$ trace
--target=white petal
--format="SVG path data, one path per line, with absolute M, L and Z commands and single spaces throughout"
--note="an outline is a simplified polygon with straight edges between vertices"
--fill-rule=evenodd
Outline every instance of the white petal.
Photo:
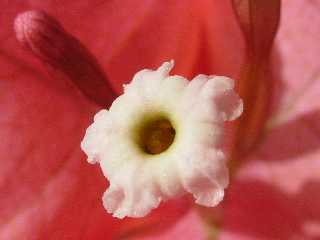
M 125 92 L 115 100 L 109 110 L 102 110 L 94 117 L 94 122 L 87 130 L 81 146 L 88 156 L 88 161 L 92 163 L 98 161 L 105 177 L 109 180 L 110 186 L 103 195 L 103 205 L 109 213 L 118 218 L 131 217 L 143 217 L 165 200 L 189 193 L 193 195 L 196 203 L 210 207 L 217 205 L 223 198 L 225 189 L 228 184 L 228 171 L 222 150 L 224 121 L 229 121 L 238 117 L 243 109 L 242 102 L 234 90 L 234 82 L 230 78 L 217 76 L 198 75 L 191 82 L 180 76 L 169 76 L 169 72 L 173 67 L 174 61 L 164 63 L 156 71 L 148 70 L 142 70 L 135 75 L 132 82 L 124 86 Z M 147 119 L 162 115 L 168 118 L 175 131 L 174 141 L 169 148 L 160 153 L 154 154 L 147 153 L 136 140 L 137 124 L 142 124 Z

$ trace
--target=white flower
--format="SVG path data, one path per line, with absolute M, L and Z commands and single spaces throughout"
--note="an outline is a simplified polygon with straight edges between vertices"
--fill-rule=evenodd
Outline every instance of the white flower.
M 99 162 L 105 177 L 109 180 L 110 185 L 103 197 L 103 203 L 108 212 L 119 218 L 128 217 L 142 217 L 158 206 L 160 202 L 187 193 L 192 193 L 197 204 L 211 207 L 217 205 L 223 198 L 225 189 L 228 184 L 228 173 L 222 148 L 223 126 L 225 121 L 233 120 L 241 114 L 243 109 L 242 101 L 234 91 L 234 81 L 226 77 L 199 75 L 190 82 L 181 76 L 169 76 L 169 72 L 173 67 L 174 61 L 165 63 L 155 71 L 149 70 L 143 70 L 137 73 L 130 84 L 124 86 L 124 93 L 115 100 L 109 110 L 102 110 L 95 115 L 94 122 L 87 130 L 81 146 L 88 156 L 88 162 L 92 163 Z

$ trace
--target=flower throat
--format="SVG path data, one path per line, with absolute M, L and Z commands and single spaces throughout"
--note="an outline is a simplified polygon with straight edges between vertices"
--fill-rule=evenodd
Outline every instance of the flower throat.
M 176 132 L 171 123 L 167 118 L 162 117 L 146 121 L 138 130 L 138 145 L 145 153 L 150 154 L 159 154 L 165 151 L 170 147 L 174 140 Z

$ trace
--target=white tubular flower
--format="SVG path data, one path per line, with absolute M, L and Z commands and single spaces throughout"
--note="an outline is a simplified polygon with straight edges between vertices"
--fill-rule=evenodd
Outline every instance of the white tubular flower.
M 193 194 L 196 202 L 201 205 L 212 207 L 216 205 L 223 199 L 224 191 L 228 184 L 228 173 L 222 148 L 224 122 L 233 120 L 241 114 L 243 109 L 242 101 L 234 91 L 234 81 L 226 77 L 199 75 L 190 82 L 181 76 L 168 76 L 174 65 L 172 61 L 165 63 L 155 71 L 149 70 L 143 70 L 137 73 L 130 84 L 124 86 L 124 93 L 115 100 L 109 110 L 101 110 L 94 118 L 94 122 L 87 130 L 81 146 L 88 157 L 88 163 L 99 162 L 105 177 L 109 180 L 110 185 L 103 197 L 103 203 L 106 210 L 114 216 L 120 218 L 127 216 L 132 217 L 143 217 L 159 205 L 162 200 L 166 200 L 187 193 Z

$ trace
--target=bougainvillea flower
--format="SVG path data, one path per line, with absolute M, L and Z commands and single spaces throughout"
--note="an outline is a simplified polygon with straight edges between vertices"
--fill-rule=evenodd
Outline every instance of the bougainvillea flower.
M 272 56 L 273 60 L 274 82 L 264 73 L 265 79 L 255 77 L 263 61 L 266 68 L 267 57 L 250 59 L 246 73 L 251 79 L 250 83 L 239 77 L 239 70 L 242 65 L 246 46 L 253 45 L 265 50 L 265 44 L 261 45 L 260 41 L 273 42 L 265 36 L 275 15 L 266 14 L 275 0 L 234 0 L 242 10 L 242 15 L 253 17 L 253 22 L 244 17 L 241 24 L 247 24 L 245 34 L 252 35 L 244 41 L 230 1 L 210 0 L 188 1 L 167 1 L 145 0 L 138 4 L 134 1 L 66 0 L 28 1 L 12 0 L 0 2 L 0 38 L 1 42 L 0 57 L 0 152 L 1 156 L 0 179 L 0 239 L 162 239 L 178 239 L 186 236 L 191 239 L 213 239 L 219 232 L 219 238 L 232 240 L 319 239 L 319 140 L 318 136 L 319 124 L 319 48 L 319 1 L 283 0 L 279 33 Z M 89 125 L 94 114 L 100 109 L 108 107 L 114 97 L 121 94 L 122 84 L 128 83 L 134 73 L 147 66 L 153 69 L 167 59 L 176 59 L 176 72 L 191 79 L 198 73 L 225 75 L 236 80 L 246 107 L 245 114 L 239 120 L 241 128 L 236 135 L 245 155 L 235 153 L 237 171 L 232 179 L 221 208 L 213 208 L 216 212 L 196 207 L 185 198 L 168 201 L 142 219 L 116 220 L 105 212 L 97 195 L 102 194 L 107 184 L 98 167 L 88 166 L 79 147 L 85 128 Z M 52 65 L 31 51 L 22 49 L 14 31 L 14 21 L 17 15 L 32 9 L 43 10 L 60 22 L 68 36 L 82 43 L 80 48 L 74 48 L 77 44 L 64 45 L 74 52 L 66 51 L 71 70 Z M 104 82 L 107 89 L 102 101 L 94 98 L 89 84 L 84 86 L 78 82 L 90 83 L 91 76 L 96 83 Z M 268 4 L 259 10 L 259 14 L 250 14 L 256 3 Z M 251 2 L 250 8 L 243 7 L 246 3 Z M 84 61 L 91 67 L 83 68 Z M 264 128 L 264 139 L 259 136 Z M 265 118 L 272 120 L 266 125 Z M 58 45 L 62 41 L 51 41 Z
M 190 230 L 190 235 L 196 236 L 202 228 L 197 222 L 199 218 L 196 213 L 188 213 L 192 203 L 186 198 L 179 198 L 162 204 L 146 218 L 133 221 L 128 220 L 117 221 L 103 209 L 100 197 L 108 184 L 98 167 L 94 168 L 86 163 L 85 156 L 79 146 L 85 130 L 90 123 L 93 116 L 99 109 L 108 107 L 113 97 L 121 93 L 123 84 L 128 83 L 135 72 L 146 67 L 154 68 L 164 61 L 170 59 L 176 59 L 175 71 L 184 76 L 191 78 L 197 73 L 224 75 L 234 78 L 239 70 L 242 54 L 243 44 L 237 22 L 233 16 L 231 5 L 220 1 L 184 2 L 167 3 L 162 1 L 147 1 L 139 5 L 131 1 L 68 1 L 59 2 L 53 1 L 22 2 L 18 1 L 0 1 L 1 9 L 0 18 L 1 24 L 0 33 L 2 45 L 0 57 L 1 90 L 1 139 L 5 139 L 0 146 L 3 159 L 10 159 L 0 167 L 1 206 L 0 213 L 1 238 L 8 239 L 34 238 L 35 235 L 40 239 L 114 239 L 140 233 L 150 232 L 161 233 L 176 225 L 185 226 L 191 219 L 199 231 Z M 43 33 L 40 46 L 29 47 L 16 36 L 17 29 L 14 25 L 17 16 L 34 9 L 47 13 L 44 21 L 36 22 L 31 29 L 35 33 Z M 104 101 L 95 98 L 96 84 L 105 82 Z M 217 18 L 212 22 L 212 16 L 224 15 L 223 19 Z M 48 45 L 54 47 L 58 52 L 49 51 Z M 37 11 L 36 17 L 45 16 Z M 53 20 L 60 23 L 60 28 Z M 229 31 L 222 31 L 226 26 Z M 61 57 L 61 62 L 55 60 Z M 34 49 L 42 51 L 37 53 Z M 91 86 L 93 79 L 95 84 Z
M 126 216 L 135 217 L 144 217 L 163 200 L 180 196 L 186 192 L 192 193 L 198 204 L 210 207 L 216 206 L 222 199 L 229 180 L 227 167 L 225 161 L 225 156 L 222 150 L 224 122 L 236 119 L 242 112 L 243 107 L 242 102 L 234 90 L 234 81 L 226 77 L 198 75 L 191 82 L 180 76 L 168 76 L 174 65 L 172 61 L 163 63 L 156 71 L 146 69 L 139 72 L 135 75 L 131 83 L 124 86 L 124 93 L 115 100 L 109 110 L 102 110 L 95 115 L 94 122 L 88 129 L 82 143 L 82 148 L 87 154 L 89 163 L 99 162 L 103 172 L 110 183 L 110 187 L 105 193 L 103 199 L 105 208 L 116 217 L 121 218 Z

